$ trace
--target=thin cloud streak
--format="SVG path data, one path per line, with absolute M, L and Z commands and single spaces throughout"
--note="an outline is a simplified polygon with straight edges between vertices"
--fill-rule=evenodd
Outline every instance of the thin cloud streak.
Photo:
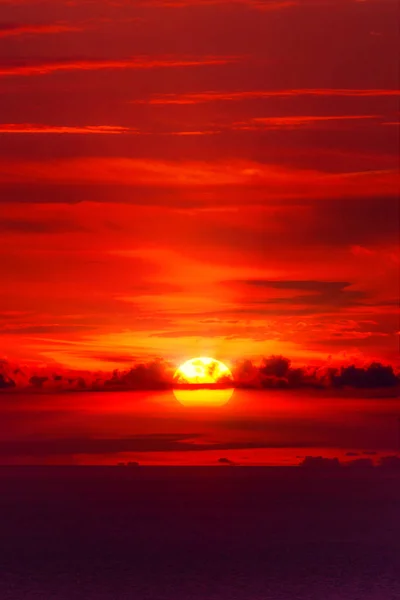
M 131 103 L 144 103 L 165 105 L 172 104 L 197 104 L 213 102 L 225 102 L 267 98 L 276 97 L 299 97 L 303 96 L 326 97 L 375 97 L 400 96 L 400 91 L 395 89 L 328 89 L 297 89 L 275 90 L 225 91 L 207 91 L 194 93 L 172 94 L 163 94 L 155 95 L 145 100 L 136 100 Z
M 296 0 L 218 0 L 143 0 L 139 3 L 147 7 L 164 8 L 182 8 L 204 6 L 243 5 L 256 10 L 263 11 L 273 11 L 282 10 L 299 6 L 300 2 Z
M 202 136 L 222 134 L 231 131 L 258 131 L 262 129 L 292 129 L 308 127 L 318 124 L 328 123 L 372 120 L 382 120 L 386 117 L 379 115 L 331 115 L 321 116 L 307 115 L 309 116 L 271 117 L 257 117 L 246 121 L 227 124 L 218 129 L 170 131 L 146 131 L 120 125 L 83 125 L 79 126 L 38 124 L 32 123 L 0 123 L 0 133 L 7 134 L 55 134 L 118 135 L 128 134 L 133 135 L 182 136 Z
M 15 134 L 67 134 L 80 135 L 85 134 L 104 135 L 135 134 L 139 133 L 136 129 L 120 126 L 102 125 L 68 126 L 56 126 L 37 124 L 23 124 L 0 124 L 0 133 Z
M 374 120 L 384 119 L 383 115 L 331 115 L 321 116 L 310 115 L 306 116 L 265 117 L 257 117 L 247 121 L 236 123 L 232 128 L 247 131 L 263 129 L 291 129 L 304 128 L 319 124 L 323 124 L 343 122 Z
M 95 157 L 88 157 L 81 159 L 59 160 L 46 163 L 31 161 L 3 161 L 0 171 L 0 183 L 25 183 L 29 182 L 42 183 L 102 183 L 137 186 L 169 186 L 174 188 L 189 187 L 203 188 L 209 186 L 267 186 L 271 197 L 287 198 L 292 197 L 317 197 L 326 196 L 328 192 L 330 197 L 353 197 L 382 195 L 397 195 L 398 187 L 398 170 L 383 170 L 352 172 L 333 174 L 317 170 L 288 168 L 283 166 L 245 161 L 229 161 L 213 162 L 138 160 L 121 157 L 104 159 Z
M 0 77 L 15 76 L 30 76 L 51 74 L 57 72 L 89 71 L 108 70 L 141 70 L 163 68 L 176 68 L 219 65 L 224 65 L 237 62 L 240 58 L 227 56 L 215 57 L 211 56 L 207 57 L 192 58 L 185 59 L 177 57 L 157 57 L 143 56 L 114 60 L 59 60 L 48 62 L 41 62 L 29 64 L 8 64 L 0 66 Z
M 84 31 L 83 26 L 64 23 L 52 23 L 48 24 L 20 24 L 0 25 L 0 38 L 18 37 L 24 35 L 45 35 L 52 34 L 80 32 Z

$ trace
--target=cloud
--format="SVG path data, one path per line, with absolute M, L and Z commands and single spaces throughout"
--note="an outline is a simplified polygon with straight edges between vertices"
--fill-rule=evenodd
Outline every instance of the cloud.
M 159 360 L 146 363 L 141 363 L 134 366 L 128 371 L 124 372 L 114 371 L 113 376 L 104 382 L 105 389 L 166 389 L 172 387 L 172 381 L 173 369 L 165 362 Z
M 230 186 L 237 190 L 239 186 L 259 191 L 267 189 L 270 201 L 278 199 L 285 201 L 291 198 L 302 198 L 306 200 L 326 198 L 344 199 L 350 197 L 367 199 L 379 195 L 380 198 L 392 195 L 397 197 L 398 185 L 398 174 L 396 169 L 335 173 L 320 171 L 316 169 L 303 169 L 273 164 L 253 162 L 244 160 L 216 161 L 166 161 L 145 159 L 85 157 L 44 161 L 3 160 L 0 169 L 0 184 L 15 184 L 14 193 L 18 187 L 26 183 L 45 184 L 68 184 L 69 188 L 75 184 L 80 186 L 97 184 L 110 185 L 159 188 L 200 188 Z
M 135 360 L 133 356 L 128 354 L 120 354 L 105 353 L 101 354 L 93 354 L 92 358 L 99 361 L 109 363 L 123 364 L 132 365 L 132 362 Z
M 12 456 L 27 456 L 34 457 L 43 456 L 88 454 L 92 455 L 109 453 L 114 454 L 129 452 L 154 452 L 189 451 L 197 449 L 195 439 L 200 435 L 196 433 L 177 434 L 171 433 L 164 434 L 136 435 L 125 438 L 105 439 L 77 438 L 34 440 L 0 441 L 0 454 L 1 458 Z
M 393 456 L 389 456 L 381 457 L 379 461 L 379 466 L 383 468 L 400 470 L 400 456 L 394 455 Z
M 111 438 L 94 437 L 37 438 L 33 437 L 15 440 L 0 440 L 0 460 L 22 457 L 36 458 L 41 457 L 47 458 L 59 456 L 70 457 L 80 455 L 106 455 L 115 454 L 118 460 L 118 454 L 132 453 L 175 452 L 196 452 L 263 449 L 263 448 L 314 447 L 311 443 L 302 444 L 298 442 L 292 446 L 286 442 L 271 443 L 260 441 L 243 441 L 209 442 L 202 434 L 195 432 L 185 433 L 153 433 Z M 226 457 L 221 464 L 228 465 Z
M 0 373 L 0 390 L 7 390 L 12 389 L 16 387 L 15 381 L 9 378 L 5 375 Z
M 172 57 L 160 57 L 143 56 L 123 59 L 107 60 L 94 59 L 78 60 L 80 59 L 73 60 L 69 59 L 48 61 L 47 62 L 31 61 L 30 63 L 14 62 L 0 64 L 0 77 L 15 76 L 25 76 L 46 75 L 58 72 L 67 72 L 76 71 L 80 72 L 104 70 L 135 70 L 169 68 L 179 68 L 216 65 L 224 65 L 238 61 L 239 57 L 227 56 L 209 56 L 188 58 Z
M 356 304 L 366 296 L 363 292 L 350 290 L 351 283 L 347 282 L 303 280 L 294 281 L 286 280 L 279 281 L 258 279 L 252 280 L 240 280 L 226 283 L 229 285 L 252 288 L 274 289 L 286 291 L 303 292 L 301 295 L 291 295 L 287 297 L 277 298 L 276 297 L 259 299 L 255 304 L 272 304 L 307 305 L 313 306 L 323 304 L 330 305 L 334 304 L 335 306 Z
M 110 135 L 133 134 L 140 133 L 135 129 L 121 126 L 105 125 L 99 125 L 93 126 L 89 125 L 81 126 L 60 126 L 40 124 L 18 123 L 17 124 L 6 123 L 4 124 L 0 124 L 0 133 L 15 134 L 59 134 L 82 135 Z
M 277 10 L 288 7 L 299 5 L 299 0 L 135 0 L 133 3 L 132 0 L 98 0 L 96 4 L 113 7 L 129 7 L 133 4 L 137 6 L 143 6 L 150 9 L 157 8 L 182 8 L 194 6 L 215 6 L 227 4 L 232 5 L 232 4 L 245 5 L 261 10 Z M 49 4 L 61 6 L 72 6 L 79 3 L 73 0 L 40 0 L 41 4 Z M 17 5 L 34 4 L 36 0 L 0 0 L 0 4 L 2 3 L 10 6 Z M 326 2 L 329 0 L 322 0 Z
M 396 97 L 400 96 L 400 91 L 396 89 L 341 89 L 329 88 L 313 89 L 300 89 L 265 90 L 231 91 L 213 91 L 158 94 L 150 97 L 146 100 L 136 100 L 135 103 L 145 103 L 165 105 L 174 104 L 199 104 L 213 102 L 229 102 L 272 98 L 301 97 L 332 97 L 365 98 Z
M 49 219 L 45 219 L 35 220 L 23 218 L 6 218 L 2 217 L 0 220 L 0 231 L 4 233 L 8 232 L 28 234 L 55 234 L 70 233 L 80 231 L 88 231 L 85 226 L 70 219 L 66 219 L 58 221 Z
M 16 37 L 24 35 L 40 35 L 57 34 L 67 32 L 79 32 L 84 31 L 83 25 L 71 24 L 60 22 L 58 23 L 38 24 L 28 23 L 24 24 L 20 23 L 14 24 L 0 24 L 0 39 L 3 38 Z
M 321 456 L 306 456 L 299 466 L 306 468 L 322 470 L 331 469 L 335 469 L 340 468 L 341 464 L 338 458 L 325 458 Z
M 121 136 L 136 135 L 147 136 L 148 139 L 169 137 L 184 138 L 215 136 L 220 136 L 222 140 L 233 133 L 240 132 L 240 134 L 261 134 L 266 131 L 294 131 L 302 129 L 311 129 L 326 130 L 330 127 L 336 131 L 353 130 L 355 125 L 365 126 L 365 122 L 369 122 L 379 126 L 388 124 L 384 115 L 375 114 L 373 115 L 309 115 L 266 117 L 256 117 L 239 121 L 234 120 L 214 125 L 205 124 L 204 129 L 168 129 L 167 123 L 161 128 L 155 128 L 151 123 L 145 127 L 139 128 L 120 125 L 57 125 L 42 123 L 0 123 L 0 133 L 12 135 L 84 135 Z
M 341 390 L 348 388 L 369 389 L 398 388 L 400 384 L 400 369 L 396 371 L 393 366 L 374 362 L 359 366 L 352 364 L 334 367 L 329 362 L 325 365 L 313 366 L 293 367 L 289 358 L 278 355 L 273 355 L 254 362 L 248 359 L 238 360 L 232 365 L 233 387 L 260 390 L 274 388 L 293 389 L 308 388 Z M 173 377 L 176 369 L 176 365 L 160 359 L 140 362 L 131 357 L 131 367 L 125 370 L 115 370 L 111 373 L 107 372 L 76 371 L 64 369 L 56 365 L 43 367 L 14 365 L 4 360 L 0 362 L 0 389 L 10 391 L 29 390 L 34 391 L 38 389 L 50 392 L 65 390 L 110 391 L 141 390 L 165 390 L 174 388 Z M 110 356 L 100 359 L 109 362 L 129 363 L 129 356 Z M 227 385 L 232 386 L 230 379 Z
M 374 463 L 372 459 L 366 458 L 357 458 L 359 459 L 352 460 L 345 463 L 345 466 L 357 469 L 361 469 L 370 468 L 374 467 Z
M 293 389 L 305 387 L 324 389 L 334 388 L 338 390 L 348 388 L 371 389 L 387 388 L 400 386 L 400 371 L 396 372 L 393 366 L 374 362 L 359 367 L 353 364 L 334 367 L 328 363 L 324 366 L 316 366 L 292 367 L 290 359 L 278 355 L 263 359 L 257 364 L 253 364 L 251 360 L 238 361 L 232 370 L 236 387 L 251 388 L 289 388 Z
M 392 366 L 388 365 L 383 365 L 379 363 L 373 363 L 368 366 L 363 368 L 350 365 L 342 368 L 338 373 L 333 375 L 332 380 L 333 385 L 339 387 L 344 387 L 346 386 L 358 388 L 373 388 L 390 387 L 399 383 L 399 379 L 395 374 Z
M 192 136 L 215 135 L 221 132 L 217 130 L 191 131 L 162 131 L 140 130 L 136 128 L 127 127 L 115 125 L 86 125 L 78 126 L 56 125 L 41 124 L 21 123 L 0 123 L 0 133 L 7 134 L 43 134 L 47 135 L 52 134 L 89 135 L 137 135 L 178 136 Z
M 232 127 L 241 130 L 250 130 L 267 129 L 271 130 L 304 128 L 308 128 L 321 125 L 331 124 L 337 128 L 340 121 L 341 123 L 383 119 L 382 115 L 327 115 L 323 116 L 311 115 L 306 116 L 265 117 L 259 117 L 253 118 L 248 121 L 239 122 L 232 125 Z
M 20 336 L 29 335 L 54 334 L 61 334 L 77 332 L 87 332 L 92 330 L 95 328 L 87 325 L 65 324 L 55 324 L 50 323 L 42 325 L 39 324 L 35 325 L 31 325 L 23 324 L 16 326 L 0 325 L 0 335 L 22 335 Z
M 227 458 L 223 457 L 221 458 L 219 458 L 217 462 L 222 465 L 235 466 L 236 466 L 237 463 Z
M 259 11 L 276 11 L 291 8 L 299 5 L 299 0 L 141 0 L 141 3 L 148 7 L 171 8 L 184 8 L 196 6 L 222 6 L 226 4 L 230 6 L 237 4 L 238 5 L 243 5 Z
M 366 469 L 374 468 L 376 466 L 380 468 L 399 470 L 400 468 L 400 456 L 397 455 L 380 457 L 376 465 L 371 458 L 358 458 L 354 460 L 342 462 L 336 457 L 334 458 L 328 458 L 320 456 L 306 456 L 299 466 L 312 469 L 325 470 L 330 471 L 337 468 Z M 346 456 L 355 456 L 355 453 L 347 453 Z M 372 455 L 377 453 L 368 453 Z
M 375 466 L 373 461 L 368 458 L 361 458 L 349 461 L 342 462 L 336 457 L 332 458 L 328 458 L 320 456 L 306 456 L 299 466 L 305 468 L 310 469 L 325 470 L 329 472 L 333 469 L 342 468 L 360 469 L 371 468 Z M 351 453 L 347 453 L 348 456 Z

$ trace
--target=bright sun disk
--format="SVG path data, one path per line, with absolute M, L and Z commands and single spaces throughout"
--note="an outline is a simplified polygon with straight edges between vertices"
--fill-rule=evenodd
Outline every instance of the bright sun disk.
M 186 406 L 221 406 L 227 403 L 233 394 L 233 377 L 229 368 L 222 362 L 209 357 L 198 357 L 187 361 L 180 366 L 176 371 L 174 377 L 175 386 L 174 391 L 175 396 L 180 403 Z

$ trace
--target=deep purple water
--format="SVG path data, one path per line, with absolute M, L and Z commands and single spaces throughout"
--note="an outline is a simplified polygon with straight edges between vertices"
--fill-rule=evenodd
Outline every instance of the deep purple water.
M 0 600 L 91 600 L 375 600 L 393 600 L 400 597 L 400 475 L 378 469 L 359 471 L 346 469 L 328 473 L 297 468 L 175 468 L 141 467 L 137 468 L 99 467 L 0 467 Z

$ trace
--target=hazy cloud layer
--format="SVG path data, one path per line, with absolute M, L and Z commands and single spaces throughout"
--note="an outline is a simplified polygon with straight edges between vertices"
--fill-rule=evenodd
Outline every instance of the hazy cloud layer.
M 2 0 L 0 26 L 0 330 L 1 354 L 14 364 L 59 365 L 66 371 L 105 372 L 115 366 L 124 382 L 134 386 L 135 375 L 128 375 L 130 356 L 146 366 L 154 355 L 173 363 L 206 353 L 229 362 L 240 356 L 259 364 L 263 355 L 291 356 L 294 369 L 303 365 L 344 365 L 395 364 L 398 358 L 399 236 L 398 179 L 398 3 L 391 0 L 360 2 L 324 0 L 176 0 L 132 1 Z M 353 385 L 371 384 L 370 376 L 353 371 L 342 376 Z M 27 377 L 50 377 L 42 386 L 53 385 L 51 365 Z M 322 35 L 327 31 L 340 31 L 340 35 Z M 381 370 L 376 377 L 392 377 Z

